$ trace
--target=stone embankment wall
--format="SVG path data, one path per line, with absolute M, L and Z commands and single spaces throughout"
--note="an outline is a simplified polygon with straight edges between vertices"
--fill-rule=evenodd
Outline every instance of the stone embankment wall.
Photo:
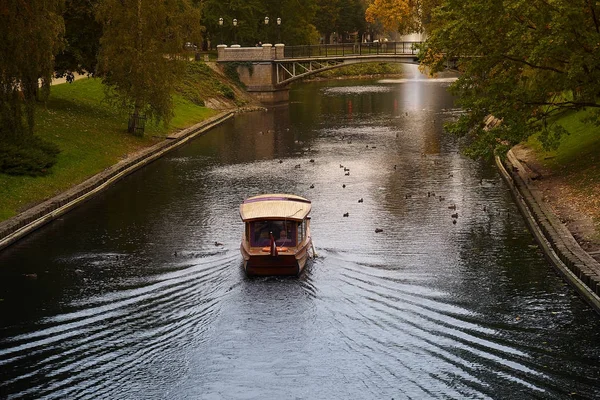
M 70 189 L 14 217 L 0 223 L 0 250 L 40 227 L 70 210 L 116 182 L 123 177 L 157 159 L 167 152 L 185 143 L 194 137 L 206 132 L 215 126 L 234 116 L 233 111 L 226 111 L 191 127 L 169 135 L 167 139 L 153 146 L 143 150 L 112 166 Z M 237 111 L 252 111 L 249 109 Z
M 600 313 L 600 263 L 584 251 L 567 228 L 550 209 L 545 203 L 542 195 L 532 180 L 537 174 L 529 169 L 519 161 L 512 151 L 508 151 L 505 161 L 496 156 L 496 163 L 504 179 L 510 188 L 517 205 L 536 240 L 544 252 L 547 258 L 558 272 L 582 297 L 596 312 Z M 484 122 L 488 130 L 502 122 L 494 117 L 486 117 Z
M 225 45 L 218 45 L 217 48 L 219 62 L 227 62 L 254 61 L 258 62 L 263 61 L 270 61 L 284 58 L 284 44 L 275 44 L 275 47 L 271 44 L 264 44 L 259 47 L 245 47 L 243 48 L 238 45 L 232 45 L 230 48 Z

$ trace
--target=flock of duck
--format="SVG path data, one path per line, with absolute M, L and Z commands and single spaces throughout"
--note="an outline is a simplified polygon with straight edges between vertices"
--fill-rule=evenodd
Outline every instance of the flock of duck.
M 460 214 L 456 210 L 456 204 L 452 204 L 447 207 L 453 213 L 449 216 L 451 217 L 452 224 L 456 225 Z M 431 197 L 436 198 L 441 202 L 447 200 L 442 196 L 438 196 L 433 192 L 427 192 L 427 197 Z M 344 172 L 344 176 L 350 176 L 350 168 L 348 168 L 342 164 L 339 164 L 339 168 Z M 383 229 L 377 227 L 374 232 L 379 233 L 383 232 Z M 344 217 L 349 217 L 351 213 L 345 212 L 341 215 Z M 371 146 L 367 144 L 366 148 L 374 149 L 378 148 L 375 146 Z M 301 164 L 297 164 L 293 168 L 298 169 L 302 168 Z M 295 140 L 294 144 L 303 144 L 303 141 Z M 407 200 L 413 196 L 410 194 L 406 194 L 405 197 Z M 363 203 L 364 199 L 362 197 L 358 199 L 358 203 Z M 398 170 L 398 165 L 393 165 L 393 170 Z M 309 187 L 310 189 L 314 189 L 316 185 L 312 184 Z M 315 160 L 314 159 L 310 159 L 309 162 L 314 164 Z M 342 184 L 342 188 L 346 188 L 346 184 Z M 453 176 L 450 172 L 447 176 L 451 177 Z M 483 211 L 487 211 L 485 206 L 483 206 Z M 277 162 L 282 163 L 284 162 L 281 159 Z M 343 137 L 341 140 L 345 140 L 347 138 Z M 426 155 L 421 154 L 422 157 Z M 348 143 L 352 143 L 350 140 Z
M 451 218 L 453 224 L 456 225 L 458 220 L 459 214 L 456 210 L 456 204 L 452 204 L 447 208 L 452 211 Z M 446 201 L 442 195 L 438 196 L 432 191 L 427 192 L 427 197 L 432 198 L 438 198 L 440 202 Z M 343 170 L 345 176 L 350 176 L 350 169 L 346 167 L 342 164 L 339 164 L 339 168 Z M 380 233 L 384 230 L 380 228 L 375 228 L 375 233 Z M 412 198 L 412 195 L 406 193 L 405 198 L 407 199 Z M 345 212 L 342 216 L 344 217 L 348 217 L 350 216 L 349 212 Z M 358 199 L 358 203 L 363 203 L 364 199 L 362 197 Z M 294 168 L 301 168 L 301 164 L 297 164 Z M 316 185 L 311 184 L 309 188 L 314 189 Z M 314 159 L 310 159 L 309 162 L 314 164 L 315 160 Z M 392 169 L 397 170 L 397 165 L 394 165 Z M 346 184 L 342 184 L 342 188 L 346 188 Z M 449 177 L 453 177 L 453 174 L 449 173 Z M 486 211 L 486 207 L 484 206 L 482 211 Z M 279 164 L 283 162 L 282 160 L 279 160 Z M 372 146 L 371 148 L 376 148 L 376 146 Z M 369 148 L 369 144 L 365 147 Z

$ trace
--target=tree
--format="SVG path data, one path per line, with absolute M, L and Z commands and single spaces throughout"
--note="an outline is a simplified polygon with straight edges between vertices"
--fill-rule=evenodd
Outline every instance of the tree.
M 186 41 L 199 42 L 200 17 L 199 10 L 188 0 L 101 0 L 96 16 L 103 26 L 103 35 L 100 41 L 99 66 L 99 74 L 107 88 L 108 98 L 132 113 L 129 128 L 129 132 L 138 133 L 142 127 L 140 119 L 146 117 L 167 123 L 172 115 L 172 94 L 176 81 L 184 73 L 184 64 L 178 56 Z
M 62 0 L 5 0 L 0 5 L 0 171 L 11 173 L 20 173 L 37 174 L 45 172 L 54 162 L 57 149 L 34 136 L 35 116 L 35 99 L 43 99 L 48 95 L 54 67 L 54 56 L 62 46 L 62 38 L 64 27 L 61 15 Z
M 439 4 L 441 0 L 374 0 L 368 7 L 365 14 L 367 22 L 371 23 L 380 22 L 385 30 L 396 31 L 405 34 L 426 32 L 430 20 L 432 12 Z
M 274 43 L 277 38 L 277 28 L 281 30 L 282 41 L 289 45 L 310 43 L 315 40 L 315 29 L 311 22 L 316 10 L 315 5 L 315 0 L 235 0 L 227 3 L 217 0 L 207 0 L 203 3 L 202 16 L 202 23 L 206 28 L 206 34 L 214 45 L 221 43 L 221 35 L 225 44 L 232 44 L 234 33 L 233 29 L 237 29 L 236 33 L 238 44 L 245 46 L 252 46 L 259 42 L 266 43 Z M 282 18 L 280 29 L 276 24 L 276 18 Z M 232 22 L 234 18 L 239 22 L 237 28 L 233 27 Z M 264 24 L 265 17 L 269 17 L 269 25 Z M 219 18 L 223 18 L 223 26 L 218 25 Z
M 331 34 L 336 31 L 339 21 L 340 14 L 342 9 L 342 5 L 341 0 L 317 0 L 318 11 L 315 15 L 314 20 L 314 24 L 317 29 L 324 37 L 326 43 L 330 43 Z
M 82 74 L 87 73 L 91 75 L 95 75 L 97 64 L 97 60 L 100 44 L 100 38 L 102 35 L 102 25 L 96 20 L 95 11 L 99 0 L 66 0 L 63 16 L 65 27 L 65 34 L 64 36 L 65 46 L 63 50 L 57 54 L 55 62 L 55 73 L 57 77 L 65 76 L 69 79 L 72 79 L 75 72 Z
M 541 140 L 547 146 L 556 145 L 563 130 L 552 125 L 552 117 L 562 112 L 587 108 L 594 109 L 592 121 L 600 124 L 600 21 L 600 4 L 590 0 L 478 0 L 466 2 L 459 0 L 445 0 L 433 15 L 426 47 L 423 51 L 423 63 L 435 72 L 441 70 L 449 62 L 458 59 L 461 75 L 451 89 L 458 96 L 459 104 L 468 112 L 451 126 L 451 130 L 469 138 L 471 142 L 470 151 L 473 155 L 488 156 L 494 153 L 503 153 L 509 147 L 523 140 L 537 130 L 542 130 Z M 503 120 L 499 128 L 489 131 L 482 130 L 481 121 L 489 113 Z
M 283 22 L 281 28 L 282 41 L 289 45 L 293 45 L 314 44 L 318 43 L 319 35 L 313 23 L 314 16 L 317 12 L 316 0 L 299 0 L 295 1 L 289 0 L 283 1 L 271 0 L 269 6 L 269 12 L 273 17 L 273 24 L 277 17 L 281 17 Z M 276 26 L 273 26 L 272 36 L 275 37 L 275 30 Z
M 350 33 L 357 32 L 359 38 L 366 28 L 365 11 L 365 6 L 363 0 L 348 0 L 342 8 L 340 12 L 340 16 L 338 24 L 338 32 L 345 33 Z

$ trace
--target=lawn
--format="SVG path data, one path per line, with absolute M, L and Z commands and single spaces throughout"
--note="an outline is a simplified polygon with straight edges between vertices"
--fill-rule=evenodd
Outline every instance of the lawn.
M 79 183 L 121 160 L 130 153 L 158 142 L 170 132 L 184 128 L 204 120 L 215 114 L 214 110 L 199 106 L 178 95 L 174 97 L 175 107 L 175 115 L 167 128 L 162 124 L 147 123 L 145 137 L 136 137 L 126 133 L 128 116 L 108 104 L 104 99 L 104 89 L 99 79 L 85 78 L 72 83 L 53 86 L 50 97 L 45 104 L 40 104 L 36 112 L 36 134 L 58 145 L 61 150 L 56 164 L 48 176 L 36 177 L 0 175 L 0 221 L 11 217 L 25 209 L 57 194 Z
M 555 122 L 561 125 L 568 131 L 569 135 L 562 137 L 560 145 L 556 150 L 544 150 L 539 142 L 533 136 L 526 144 L 535 151 L 537 159 L 541 161 L 544 166 L 548 168 L 557 176 L 563 178 L 573 192 L 574 200 L 578 203 L 578 207 L 593 217 L 599 232 L 600 230 L 600 127 L 582 121 L 587 115 L 588 111 L 583 111 L 576 113 L 570 113 L 562 116 Z

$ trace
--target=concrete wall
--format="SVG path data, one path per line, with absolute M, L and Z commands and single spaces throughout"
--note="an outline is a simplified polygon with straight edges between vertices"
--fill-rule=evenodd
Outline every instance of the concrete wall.
M 582 249 L 565 226 L 545 204 L 542 193 L 532 183 L 526 168 L 510 150 L 507 155 L 507 159 L 503 161 L 496 157 L 496 162 L 504 179 L 510 188 L 516 203 L 531 231 L 547 258 L 559 273 L 582 297 L 594 310 L 600 314 L 600 264 Z
M 284 103 L 289 101 L 289 88 L 284 88 L 282 89 L 276 89 L 268 91 L 267 90 L 263 91 L 250 92 L 252 96 L 263 104 L 273 104 Z

